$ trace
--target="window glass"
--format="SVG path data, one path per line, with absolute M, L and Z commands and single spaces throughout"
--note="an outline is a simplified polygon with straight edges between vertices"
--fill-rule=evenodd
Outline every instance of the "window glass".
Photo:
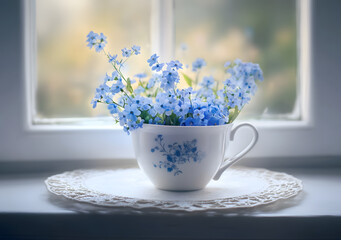
M 200 75 L 212 75 L 221 82 L 225 79 L 223 66 L 226 61 L 239 58 L 245 61 L 251 61 L 259 64 L 263 70 L 265 80 L 259 86 L 258 91 L 250 104 L 246 105 L 241 114 L 240 118 L 288 118 L 294 109 L 296 100 L 297 62 L 297 34 L 296 11 L 296 1 L 291 0 L 188 0 L 175 0 L 175 12 L 176 56 L 179 60 L 190 63 L 199 57 L 205 59 L 208 65 Z M 191 65 L 186 73 L 194 75 L 190 72 Z
M 134 66 L 131 73 L 135 74 L 144 70 L 147 65 L 145 61 L 150 55 L 150 0 L 41 0 L 36 0 L 37 55 L 37 77 L 36 106 L 37 118 L 63 118 L 78 117 L 109 116 L 104 105 L 93 110 L 90 105 L 95 89 L 100 83 L 104 77 L 106 72 L 111 73 L 112 69 L 104 56 L 86 47 L 86 36 L 90 30 L 97 32 L 103 32 L 108 38 L 108 51 L 120 54 L 123 47 L 129 47 L 135 44 L 141 46 L 142 50 L 141 55 L 129 59 L 126 71 L 130 71 L 129 66 Z

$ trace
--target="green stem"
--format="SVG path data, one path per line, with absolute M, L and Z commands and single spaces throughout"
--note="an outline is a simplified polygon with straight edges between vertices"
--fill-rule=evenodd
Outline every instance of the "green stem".
M 124 80 L 126 82 L 127 82 L 126 78 L 124 76 L 121 72 L 119 68 L 118 70 L 115 63 L 114 65 L 111 61 L 111 64 L 114 68 L 120 75 Z M 106 55 L 108 59 L 110 59 L 109 54 L 105 52 L 104 48 L 103 50 L 104 54 Z
M 127 57 L 125 61 L 122 61 L 124 62 L 120 64 L 119 70 L 119 72 L 121 68 L 124 63 L 128 60 L 130 56 L 128 57 Z
M 111 99 L 114 104 L 118 106 L 123 108 L 123 106 L 117 103 Z M 99 100 L 96 101 L 99 103 L 108 104 L 105 102 L 103 102 Z

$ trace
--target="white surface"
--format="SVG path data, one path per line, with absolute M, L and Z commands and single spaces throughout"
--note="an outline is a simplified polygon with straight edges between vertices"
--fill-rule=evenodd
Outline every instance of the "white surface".
M 341 216 L 341 193 L 340 189 L 341 173 L 341 169 L 287 169 L 282 170 L 295 176 L 302 180 L 304 185 L 304 190 L 295 197 L 262 207 L 251 208 L 240 211 L 238 208 L 229 213 L 238 216 L 251 216 L 279 217 L 277 216 L 288 217 L 317 216 Z M 17 175 L 19 176 L 1 176 L 0 181 L 0 213 L 32 213 L 36 214 L 40 213 L 55 214 L 75 214 L 78 212 L 97 213 L 95 212 L 106 213 L 111 213 L 115 214 L 117 210 L 114 208 L 106 208 L 79 203 L 55 195 L 48 192 L 44 183 L 46 175 L 30 176 Z
M 230 197 L 236 197 L 254 192 L 259 192 L 265 189 L 268 185 L 265 179 L 260 178 L 257 176 L 248 176 L 247 178 L 233 172 L 227 173 L 225 177 L 220 181 L 211 181 L 205 189 L 199 191 L 179 192 L 173 192 L 160 190 L 155 188 L 140 170 L 136 169 L 132 170 L 122 170 L 113 172 L 111 171 L 100 175 L 96 174 L 83 182 L 85 187 L 92 191 L 96 191 L 105 194 L 116 195 L 131 198 L 150 200 L 177 201 L 188 201 L 211 200 Z
M 90 203 L 102 206 L 142 208 L 155 208 L 169 210 L 181 210 L 190 211 L 211 210 L 241 208 L 247 208 L 272 203 L 280 199 L 284 199 L 295 196 L 302 190 L 302 186 L 301 181 L 287 174 L 269 171 L 264 169 L 250 168 L 229 168 L 219 182 L 211 181 L 205 189 L 197 191 L 183 192 L 173 192 L 154 189 L 139 169 L 121 169 L 108 171 L 98 170 L 79 170 L 71 172 L 67 172 L 49 177 L 45 182 L 48 188 L 51 192 L 73 200 Z

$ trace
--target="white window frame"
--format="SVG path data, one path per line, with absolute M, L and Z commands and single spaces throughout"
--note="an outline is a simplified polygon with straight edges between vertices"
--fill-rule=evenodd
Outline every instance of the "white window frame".
M 21 113 L 16 115 L 9 110 L 8 113 L 13 117 L 23 119 L 22 124 L 20 128 L 10 126 L 12 133 L 20 139 L 20 145 L 15 152 L 8 148 L 4 148 L 1 154 L 1 159 L 14 160 L 66 160 L 125 159 L 134 158 L 131 139 L 119 127 L 112 125 L 96 125 L 34 124 L 32 108 L 34 104 L 33 90 L 36 77 L 36 56 L 35 23 L 35 0 L 22 0 L 23 14 L 24 59 L 25 63 L 24 81 L 19 84 L 24 85 L 24 93 L 20 102 L 22 104 Z M 316 138 L 321 132 L 314 121 L 315 114 L 312 108 L 313 101 L 312 94 L 316 82 L 311 76 L 311 0 L 300 0 L 298 9 L 299 28 L 299 81 L 298 94 L 301 119 L 293 121 L 251 121 L 259 129 L 260 137 L 258 144 L 248 155 L 248 157 L 283 157 L 340 154 L 340 149 L 336 145 L 320 147 L 320 143 Z M 161 34 L 152 34 L 152 41 L 153 51 L 158 53 L 165 59 L 171 58 L 174 51 L 173 41 L 175 38 L 174 29 L 169 28 L 170 23 L 173 22 L 173 11 L 174 1 L 152 0 L 152 32 Z M 250 138 L 248 130 L 241 130 L 236 137 L 232 152 L 237 150 L 246 145 Z M 12 139 L 8 144 L 17 144 Z

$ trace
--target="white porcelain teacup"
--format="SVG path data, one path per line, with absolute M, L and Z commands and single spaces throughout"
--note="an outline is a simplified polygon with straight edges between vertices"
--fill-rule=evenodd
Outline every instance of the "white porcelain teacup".
M 229 124 L 214 126 L 172 126 L 144 124 L 143 127 L 132 132 L 132 135 L 136 158 L 140 167 L 156 187 L 163 190 L 180 191 L 198 190 L 204 188 L 212 178 L 217 181 L 223 172 L 230 166 L 243 157 L 256 143 L 258 139 L 258 133 L 255 127 L 248 123 L 242 123 L 232 129 L 233 124 Z M 234 139 L 234 135 L 239 128 L 244 126 L 249 127 L 253 130 L 254 135 L 249 145 L 243 150 L 232 158 L 225 158 L 225 154 L 230 142 Z

